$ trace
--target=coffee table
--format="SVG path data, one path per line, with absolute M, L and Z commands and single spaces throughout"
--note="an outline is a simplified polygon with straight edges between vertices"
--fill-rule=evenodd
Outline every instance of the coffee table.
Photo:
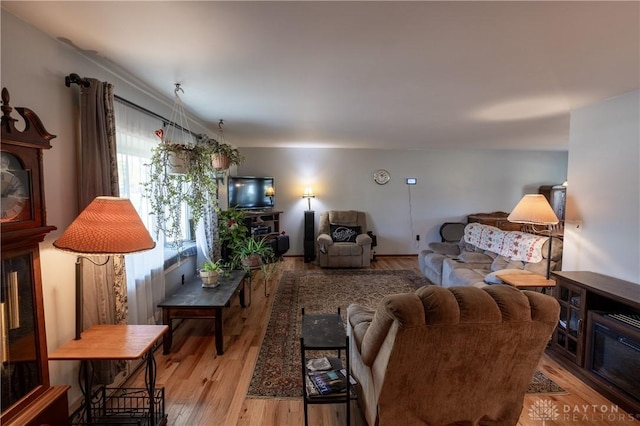
M 163 324 L 170 326 L 168 331 L 163 338 L 163 354 L 169 354 L 172 344 L 172 319 L 215 319 L 215 343 L 217 355 L 223 355 L 223 309 L 230 306 L 231 297 L 239 291 L 240 305 L 245 308 L 245 271 L 232 271 L 229 276 L 219 278 L 219 286 L 212 288 L 203 288 L 199 277 L 195 277 L 181 286 L 179 290 L 157 306 L 162 308 Z M 249 305 L 250 303 L 251 285 L 248 281 Z

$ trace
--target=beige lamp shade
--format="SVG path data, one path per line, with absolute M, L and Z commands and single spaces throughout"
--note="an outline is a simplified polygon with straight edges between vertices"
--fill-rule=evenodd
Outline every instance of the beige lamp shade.
M 315 196 L 311 187 L 306 187 L 304 190 L 302 197 L 303 198 L 315 198 Z
M 559 221 L 556 215 L 544 195 L 538 194 L 526 194 L 520 201 L 511 212 L 507 218 L 508 221 L 518 223 L 545 225 L 553 225 L 558 223 Z
M 270 197 L 276 196 L 275 195 L 275 191 L 273 187 L 271 186 L 270 186 L 266 188 L 265 192 L 265 196 Z
M 127 254 L 149 250 L 155 248 L 155 243 L 144 225 L 137 212 L 129 200 L 124 198 L 100 196 L 95 198 L 80 214 L 60 237 L 52 244 L 58 249 L 78 254 L 95 255 Z

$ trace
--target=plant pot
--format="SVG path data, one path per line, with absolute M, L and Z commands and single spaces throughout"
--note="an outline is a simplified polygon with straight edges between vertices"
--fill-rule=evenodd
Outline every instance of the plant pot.
M 226 155 L 227 154 L 219 153 L 214 153 L 211 155 L 212 165 L 213 167 L 218 170 L 226 170 L 230 167 L 231 163 L 231 158 Z
M 261 256 L 257 255 L 252 255 L 242 260 L 242 264 L 246 267 L 251 268 L 258 268 L 262 264 L 262 260 Z
M 176 152 L 168 152 L 168 162 L 169 172 L 172 174 L 185 174 L 187 170 L 188 164 L 183 152 L 186 148 L 184 144 L 169 142 L 164 142 L 173 147 L 172 150 Z
M 208 271 L 200 270 L 199 273 L 200 277 L 202 281 L 202 287 L 207 287 L 211 288 L 216 287 L 218 286 L 218 282 L 219 274 L 217 271 Z

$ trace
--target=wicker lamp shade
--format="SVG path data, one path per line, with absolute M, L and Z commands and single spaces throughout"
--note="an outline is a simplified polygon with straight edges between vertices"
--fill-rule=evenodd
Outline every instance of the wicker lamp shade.
M 559 221 L 555 213 L 546 198 L 541 194 L 526 194 L 520 201 L 512 211 L 507 218 L 508 221 L 518 223 L 542 225 L 553 225 L 558 223 Z
M 129 200 L 124 198 L 100 196 L 95 198 L 80 214 L 60 237 L 52 244 L 58 249 L 79 254 L 95 255 L 127 254 L 149 250 L 155 248 L 155 243 L 144 225 L 137 212 Z

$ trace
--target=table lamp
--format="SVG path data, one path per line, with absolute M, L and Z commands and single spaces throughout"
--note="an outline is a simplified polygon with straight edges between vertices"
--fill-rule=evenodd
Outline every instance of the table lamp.
M 111 255 L 120 254 L 131 254 L 153 249 L 156 245 L 129 199 L 124 198 L 99 196 L 92 201 L 53 244 L 58 249 L 79 255 L 76 261 L 76 340 L 80 340 L 83 329 L 82 307 L 83 299 L 82 293 L 83 285 L 82 258 L 86 259 L 98 266 L 103 266 L 108 262 Z M 90 258 L 96 256 L 109 256 L 105 262 L 97 263 Z
M 526 194 L 519 202 L 507 217 L 507 220 L 511 222 L 535 225 L 546 225 L 549 235 L 546 278 L 550 280 L 550 268 L 551 256 L 552 238 L 551 225 L 556 225 L 559 221 L 557 217 L 546 198 L 541 194 Z
M 265 196 L 270 198 L 270 203 L 273 207 L 273 198 L 275 195 L 275 191 L 273 187 L 274 186 L 270 186 L 266 188 L 265 192 Z

